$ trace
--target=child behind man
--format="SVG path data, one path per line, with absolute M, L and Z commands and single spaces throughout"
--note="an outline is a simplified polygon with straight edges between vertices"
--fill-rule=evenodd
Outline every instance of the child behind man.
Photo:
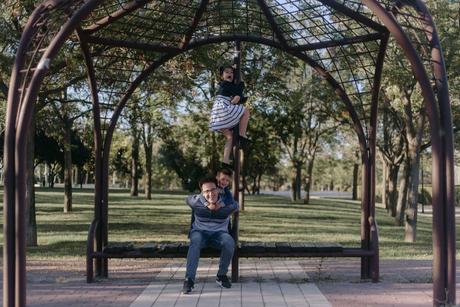
M 225 205 L 228 205 L 233 203 L 234 201 L 233 196 L 230 190 L 229 186 L 232 179 L 233 173 L 231 169 L 224 167 L 217 171 L 217 173 L 216 177 L 218 185 L 220 198 Z

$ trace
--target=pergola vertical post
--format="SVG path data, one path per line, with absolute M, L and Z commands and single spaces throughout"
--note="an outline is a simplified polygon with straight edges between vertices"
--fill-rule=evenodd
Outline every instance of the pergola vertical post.
M 107 133 L 105 139 L 103 149 L 102 161 L 101 165 L 102 171 L 102 176 L 101 180 L 102 184 L 101 188 L 102 192 L 101 207 L 101 219 L 102 225 L 100 228 L 100 239 L 102 243 L 103 248 L 107 246 L 108 242 L 108 201 L 109 169 L 109 154 L 112 135 Z M 102 269 L 101 276 L 104 277 L 108 277 L 108 258 L 102 258 L 102 262 L 101 269 Z
M 92 107 L 94 128 L 93 132 L 94 142 L 95 166 L 95 179 L 94 202 L 94 218 L 97 222 L 96 234 L 95 237 L 96 241 L 95 244 L 96 252 L 102 252 L 102 240 L 101 231 L 102 219 L 101 221 L 102 214 L 101 210 L 102 206 L 102 137 L 100 115 L 99 101 L 94 64 L 93 64 L 88 45 L 86 41 L 86 37 L 82 32 L 78 30 L 78 36 L 87 68 L 88 78 L 88 84 L 90 89 L 92 101 Z M 96 258 L 96 275 L 101 277 L 102 271 L 102 258 Z M 87 276 L 91 281 L 93 276 Z M 92 242 L 88 242 L 88 244 L 92 244 Z M 88 275 L 91 272 L 87 272 Z
M 237 202 L 239 202 L 240 176 L 240 157 L 239 134 L 239 124 L 233 128 L 233 148 L 234 170 L 232 190 L 234 199 Z M 239 278 L 239 257 L 238 253 L 239 229 L 239 211 L 233 212 L 233 218 L 232 235 L 235 241 L 235 249 L 232 261 L 232 281 L 237 282 Z M 241 76 L 241 42 L 236 40 L 235 45 L 235 52 L 234 63 L 236 66 L 234 76 L 234 82 L 240 82 Z
M 377 282 L 379 279 L 379 263 L 378 232 L 375 216 L 375 192 L 376 182 L 375 178 L 376 168 L 376 137 L 379 94 L 381 85 L 381 80 L 385 56 L 389 37 L 389 33 L 386 33 L 383 37 L 380 42 L 379 52 L 377 56 L 374 78 L 374 81 L 372 89 L 371 106 L 370 131 L 369 132 L 369 149 L 371 167 L 370 172 L 370 189 L 371 187 L 370 196 L 370 201 L 369 208 L 370 212 L 368 221 L 366 221 L 370 230 L 371 249 L 373 250 L 374 254 L 369 261 L 369 268 L 371 277 L 373 282 Z
M 371 195 L 371 161 L 369 144 L 367 142 L 365 152 L 361 152 L 362 166 L 362 176 L 363 184 L 361 204 L 361 248 L 366 250 L 370 250 L 370 229 L 369 224 Z M 361 257 L 361 279 L 366 279 L 370 278 L 370 264 L 368 255 Z
M 440 131 L 443 149 L 443 157 L 442 162 L 443 168 L 438 176 L 444 177 L 444 190 L 440 192 L 443 194 L 444 198 L 440 204 L 443 208 L 442 213 L 444 217 L 443 226 L 443 234 L 446 239 L 446 243 L 442 247 L 446 256 L 442 258 L 447 264 L 439 266 L 446 271 L 445 276 L 445 288 L 437 287 L 437 292 L 445 291 L 446 299 L 446 303 L 454 305 L 456 302 L 456 244 L 455 201 L 454 192 L 455 188 L 454 177 L 454 164 L 452 120 L 450 101 L 448 91 L 448 84 L 445 63 L 439 38 L 436 27 L 425 5 L 422 1 L 417 1 L 421 16 L 424 20 L 424 30 L 431 47 L 431 60 L 439 108 L 441 129 Z

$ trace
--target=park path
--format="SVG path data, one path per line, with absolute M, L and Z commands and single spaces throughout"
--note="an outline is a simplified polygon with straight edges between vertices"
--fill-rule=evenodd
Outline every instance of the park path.
M 308 282 L 309 278 L 298 262 L 281 260 L 267 261 L 250 260 L 243 262 L 240 268 L 241 279 L 239 283 L 234 283 L 231 289 L 222 289 L 216 285 L 215 280 L 218 264 L 218 259 L 212 260 L 206 259 L 202 261 L 197 275 L 198 279 L 193 292 L 187 295 L 181 293 L 182 284 L 185 272 L 184 261 L 174 262 L 168 264 L 133 302 L 129 307 L 203 306 L 201 307 L 216 306 L 260 307 L 267 306 L 280 307 L 285 306 L 332 307 L 314 283 Z
M 330 258 L 321 260 L 317 258 L 291 259 L 241 259 L 240 265 L 241 279 L 239 283 L 234 283 L 232 289 L 221 289 L 214 283 L 218 259 L 203 259 L 200 263 L 195 290 L 190 296 L 181 294 L 185 259 L 133 259 L 111 260 L 109 278 L 99 280 L 91 284 L 85 283 L 84 258 L 77 258 L 73 260 L 32 260 L 28 262 L 28 281 L 27 298 L 28 306 L 39 307 L 83 307 L 100 306 L 109 307 L 148 306 L 159 307 L 204 306 L 208 307 L 245 306 L 255 307 L 312 306 L 376 306 L 380 307 L 393 306 L 432 306 L 431 261 L 423 260 L 382 260 L 381 265 L 381 282 L 375 283 L 360 280 L 360 259 Z M 456 297 L 460 297 L 459 290 Z

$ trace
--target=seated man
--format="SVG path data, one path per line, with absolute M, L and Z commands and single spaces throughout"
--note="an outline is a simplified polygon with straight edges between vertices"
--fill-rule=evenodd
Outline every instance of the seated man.
M 187 262 L 183 293 L 188 294 L 193 288 L 200 255 L 201 249 L 208 246 L 212 246 L 221 250 L 220 261 L 216 281 L 219 286 L 227 288 L 231 288 L 231 284 L 226 274 L 234 252 L 235 244 L 234 240 L 228 232 L 228 227 L 231 214 L 238 209 L 238 205 L 235 201 L 225 204 L 219 199 L 219 191 L 215 177 L 206 177 L 199 182 L 201 194 L 191 196 L 187 197 L 186 202 L 192 209 L 194 214 L 194 221 L 190 233 L 190 245 L 187 256 Z

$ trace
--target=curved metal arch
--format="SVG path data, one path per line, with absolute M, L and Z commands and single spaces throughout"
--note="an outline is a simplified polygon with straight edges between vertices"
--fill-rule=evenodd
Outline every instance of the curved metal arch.
M 3 306 L 14 306 L 16 299 L 18 300 L 18 304 L 24 303 L 25 293 L 22 298 L 15 298 L 15 284 L 16 282 L 15 267 L 22 265 L 25 269 L 25 258 L 21 257 L 21 263 L 16 263 L 15 258 L 16 241 L 15 236 L 16 229 L 15 220 L 16 213 L 15 206 L 15 192 L 16 182 L 14 166 L 16 134 L 15 133 L 16 120 L 19 107 L 19 95 L 15 95 L 20 85 L 20 70 L 25 62 L 25 53 L 20 51 L 27 49 L 28 41 L 25 39 L 32 35 L 33 30 L 32 26 L 40 16 L 44 8 L 43 6 L 38 6 L 29 18 L 21 38 L 14 64 L 11 77 L 8 96 L 7 113 L 5 129 L 4 164 L 4 196 L 3 201 L 4 205 L 3 209 L 4 221 L 3 272 Z M 24 233 L 20 230 L 18 233 L 20 239 L 24 238 Z M 25 273 L 23 269 L 19 268 L 20 275 L 25 277 Z M 19 282 L 24 285 L 24 279 Z
M 394 16 L 390 14 L 375 0 L 363 0 L 363 2 L 386 26 L 403 50 L 420 85 L 431 128 L 432 155 L 433 159 L 432 165 L 433 169 L 432 175 L 433 231 L 433 303 L 437 306 L 444 303 L 455 304 L 455 223 L 453 216 L 447 216 L 453 210 L 453 161 L 452 128 L 449 101 L 447 93 L 447 83 L 445 69 L 438 36 L 429 12 L 420 0 L 416 1 L 419 7 L 412 6 L 428 20 L 426 35 L 431 35 L 433 64 L 436 77 L 436 84 L 440 86 L 439 97 L 440 111 L 436 107 L 436 98 L 429 79 L 419 56 L 406 34 Z M 449 176 L 446 182 L 445 175 Z
M 102 147 L 102 137 L 100 120 L 93 120 L 94 124 L 93 136 L 95 160 L 95 177 L 94 200 L 94 222 L 98 224 L 102 216 L 102 214 L 100 206 L 102 198 L 101 188 L 102 186 L 101 178 L 102 170 L 102 159 L 101 155 Z M 93 119 L 100 118 L 99 96 L 97 92 L 97 85 L 94 64 L 91 57 L 89 47 L 85 35 L 81 32 L 80 28 L 77 28 L 77 37 L 79 40 L 85 62 L 87 69 L 88 79 L 88 83 L 91 94 L 92 102 L 92 107 Z M 101 240 L 99 240 L 100 235 L 97 235 L 95 244 L 97 251 L 102 251 L 103 245 Z M 102 263 L 100 259 L 96 259 L 98 269 L 102 267 Z M 93 230 L 99 234 L 101 227 L 98 227 Z M 96 273 L 100 275 L 101 271 Z M 87 265 L 87 269 L 91 266 Z
M 449 190 L 452 177 L 452 127 L 448 125 L 451 121 L 445 76 L 445 70 L 442 59 L 441 49 L 432 47 L 433 61 L 441 59 L 441 63 L 433 63 L 435 72 L 440 89 L 438 93 L 440 112 L 435 108 L 435 97 L 423 67 L 410 41 L 394 17 L 389 14 L 377 0 L 363 0 L 364 4 L 377 16 L 381 19 L 384 25 L 389 29 L 403 49 L 410 62 L 416 76 L 422 86 L 422 91 L 428 111 L 431 127 L 433 150 L 433 177 L 436 171 L 441 181 L 441 175 L 447 173 L 447 184 Z M 20 147 L 24 144 L 27 136 L 25 132 L 30 124 L 31 113 L 37 92 L 47 70 L 46 64 L 35 72 L 23 104 L 19 112 L 17 104 L 10 103 L 19 100 L 14 97 L 18 87 L 18 80 L 13 74 L 19 70 L 24 58 L 17 57 L 15 63 L 19 65 L 13 71 L 11 83 L 8 108 L 16 111 L 20 115 L 16 122 L 8 122 L 7 128 L 8 134 L 5 139 L 5 149 L 10 155 L 9 167 L 5 165 L 6 170 L 5 177 L 12 184 L 5 189 L 5 213 L 10 213 L 16 203 L 18 210 L 15 215 L 20 217 L 19 213 L 25 202 L 20 186 L 23 182 L 20 175 L 14 180 L 16 171 L 25 170 L 24 160 L 25 152 Z M 80 20 L 85 13 L 89 13 L 103 0 L 89 0 L 67 21 L 49 45 L 45 54 L 41 59 L 46 60 L 52 60 L 70 33 L 76 29 Z M 441 273 L 445 276 L 438 276 L 434 281 L 434 297 L 435 303 L 444 302 L 455 304 L 455 292 L 447 298 L 436 289 L 447 289 L 445 277 L 448 273 Z M 436 186 L 433 191 L 433 201 L 440 203 L 452 201 L 452 193 L 442 188 L 442 182 L 434 182 Z M 16 300 L 19 306 L 25 305 L 25 273 L 24 269 L 15 284 L 24 284 L 24 287 L 16 288 Z M 439 44 L 434 25 L 426 8 L 422 5 L 417 11 L 427 14 L 428 22 L 427 26 L 434 30 L 434 42 Z M 4 287 L 4 298 L 5 306 L 13 306 L 12 296 L 7 297 L 11 290 L 5 282 Z M 439 224 L 439 221 L 449 221 L 448 227 L 455 227 L 454 223 L 441 214 L 438 220 L 434 220 L 434 224 Z M 48 0 L 38 7 L 43 9 L 43 5 L 56 5 L 63 2 L 58 0 Z M 20 254 L 16 265 L 25 269 L 25 258 Z M 449 245 L 452 235 L 447 243 L 437 234 L 436 238 L 440 239 L 440 246 L 433 246 L 440 249 L 445 245 Z M 317 72 L 324 73 L 329 83 L 329 77 L 334 80 L 319 64 Z M 447 134 L 443 137 L 436 134 L 441 126 Z M 349 98 L 338 83 L 338 95 L 343 94 Z M 435 254 L 438 263 L 442 263 L 445 259 L 440 258 Z M 21 38 L 21 45 L 25 49 L 26 40 Z M 20 227 L 22 221 L 19 217 L 16 227 Z M 449 261 L 450 268 L 455 271 L 455 262 L 452 265 Z M 10 270 L 5 270 L 4 279 L 8 276 Z M 12 159 L 15 163 L 15 169 L 11 168 Z M 438 123 L 440 115 L 445 121 Z M 14 129 L 17 122 L 18 128 L 16 135 Z M 24 235 L 18 232 L 19 239 Z M 14 196 L 14 187 L 18 189 Z M 4 264 L 8 263 L 8 259 L 4 259 Z M 126 97 L 124 104 L 130 97 Z M 5 248 L 5 255 L 9 256 Z M 296 55 L 307 56 L 300 53 Z M 455 282 L 452 286 L 455 290 Z M 117 123 L 115 119 L 113 126 Z M 455 240 L 453 246 L 455 251 Z M 32 15 L 29 22 L 33 19 Z
M 443 172 L 439 169 L 436 175 L 442 180 L 445 186 L 443 203 L 446 204 L 443 212 L 446 241 L 446 253 L 445 260 L 447 263 L 445 280 L 447 284 L 444 288 L 438 287 L 434 292 L 439 293 L 443 292 L 446 293 L 448 303 L 455 304 L 456 300 L 456 252 L 455 209 L 454 184 L 453 145 L 453 140 L 452 119 L 448 89 L 447 73 L 439 37 L 435 24 L 425 4 L 421 0 L 416 1 L 421 16 L 425 22 L 425 34 L 430 43 L 434 78 L 437 91 L 438 104 L 440 116 L 440 122 L 442 130 L 443 159 L 440 162 L 444 164 L 442 168 Z M 442 172 L 446 176 L 441 176 Z
M 9 279 L 4 285 L 5 294 L 4 299 L 4 306 L 26 306 L 26 281 L 25 226 L 24 213 L 26 201 L 25 180 L 26 168 L 26 143 L 35 101 L 38 95 L 39 88 L 49 68 L 49 62 L 53 59 L 68 37 L 74 30 L 84 16 L 90 13 L 101 0 L 94 0 L 86 3 L 66 22 L 48 46 L 39 63 L 31 79 L 23 100 L 19 106 L 19 97 L 15 97 L 19 86 L 18 74 L 24 63 L 24 53 L 28 45 L 30 37 L 23 35 L 20 44 L 19 55 L 15 62 L 14 72 L 8 98 L 8 108 L 12 112 L 11 117 L 15 120 L 7 122 L 5 142 L 5 149 L 7 153 L 5 159 L 9 166 L 4 172 L 10 186 L 5 190 L 5 199 L 4 206 L 7 214 L 6 219 L 14 212 L 15 218 L 14 227 L 9 220 L 4 228 L 6 235 L 11 235 L 12 228 L 16 230 L 15 257 L 10 258 L 10 252 L 5 249 L 6 256 L 4 265 L 8 265 L 5 276 L 9 275 L 12 268 L 11 260 L 15 258 L 14 265 L 17 272 L 12 284 Z M 32 24 L 49 5 L 54 6 L 62 1 L 47 1 L 37 7 L 28 22 L 28 27 L 23 34 L 28 34 L 33 31 Z M 12 239 L 6 238 L 7 243 Z M 14 299 L 10 294 L 14 292 Z

